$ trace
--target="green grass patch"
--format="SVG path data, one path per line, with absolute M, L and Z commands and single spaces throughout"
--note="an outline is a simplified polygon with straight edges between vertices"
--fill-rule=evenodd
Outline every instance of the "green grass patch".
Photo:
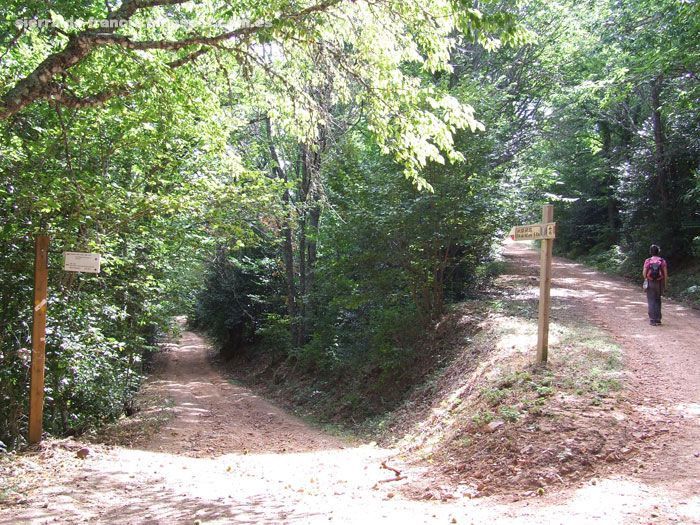
M 668 292 L 671 297 L 682 301 L 696 308 L 700 308 L 700 262 L 679 270 L 681 271 L 669 273 L 669 281 Z
M 491 301 L 489 305 L 492 310 L 493 311 L 504 315 L 528 319 L 533 319 L 537 317 L 538 311 L 538 303 L 537 298 L 533 297 L 534 298 L 516 299 L 499 299 Z
M 561 377 L 559 381 L 561 388 L 580 396 L 591 395 L 595 397 L 604 396 L 621 390 L 623 386 L 620 377 L 620 372 L 623 366 L 621 349 L 606 333 L 594 326 L 579 324 L 567 326 L 562 332 L 561 339 L 561 346 L 566 349 L 566 358 L 558 360 Z
M 496 419 L 495 415 L 492 411 L 488 410 L 480 410 L 471 417 L 472 422 L 477 426 L 481 426 L 486 425 Z
M 509 405 L 505 405 L 500 407 L 498 412 L 502 419 L 508 422 L 515 422 L 521 417 L 521 412 L 515 407 Z
M 487 403 L 491 406 L 497 406 L 507 397 L 509 393 L 509 389 L 495 388 L 487 388 L 482 390 L 482 394 Z

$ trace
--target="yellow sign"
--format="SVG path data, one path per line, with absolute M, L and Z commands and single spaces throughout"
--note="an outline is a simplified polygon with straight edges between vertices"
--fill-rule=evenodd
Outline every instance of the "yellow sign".
M 512 228 L 509 235 L 512 240 L 517 241 L 526 241 L 546 239 L 554 239 L 556 232 L 556 223 L 552 222 L 553 223 L 544 223 L 516 226 Z

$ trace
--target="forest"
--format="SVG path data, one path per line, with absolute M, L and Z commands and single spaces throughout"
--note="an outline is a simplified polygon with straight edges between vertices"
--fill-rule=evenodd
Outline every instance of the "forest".
M 478 296 L 500 269 L 497 254 L 511 225 L 538 221 L 542 203 L 554 203 L 558 253 L 605 271 L 637 279 L 651 243 L 659 244 L 669 265 L 670 293 L 679 300 L 700 304 L 700 7 L 695 0 L 271 0 L 264 2 L 241 0 L 0 0 L 0 443 L 11 449 L 25 444 L 31 340 L 34 238 L 39 234 L 51 236 L 44 429 L 54 436 L 77 435 L 133 412 L 133 400 L 154 353 L 178 314 L 216 341 L 223 359 L 265 362 L 274 381 L 290 375 L 303 376 L 341 401 L 354 422 L 394 407 L 410 387 L 424 358 L 424 335 L 453 304 Z M 63 251 L 102 253 L 100 275 L 62 272 Z

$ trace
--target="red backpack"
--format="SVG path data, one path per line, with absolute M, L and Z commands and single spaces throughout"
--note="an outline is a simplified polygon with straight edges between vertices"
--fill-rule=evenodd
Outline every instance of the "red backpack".
M 650 262 L 647 273 L 648 279 L 655 281 L 663 279 L 662 266 L 662 260 L 660 259 L 654 262 Z

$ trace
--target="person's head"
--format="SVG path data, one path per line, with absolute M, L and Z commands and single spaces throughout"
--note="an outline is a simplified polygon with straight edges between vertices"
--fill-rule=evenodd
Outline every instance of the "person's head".
M 661 250 L 659 246 L 655 244 L 652 244 L 649 251 L 651 256 L 659 256 L 661 252 Z

